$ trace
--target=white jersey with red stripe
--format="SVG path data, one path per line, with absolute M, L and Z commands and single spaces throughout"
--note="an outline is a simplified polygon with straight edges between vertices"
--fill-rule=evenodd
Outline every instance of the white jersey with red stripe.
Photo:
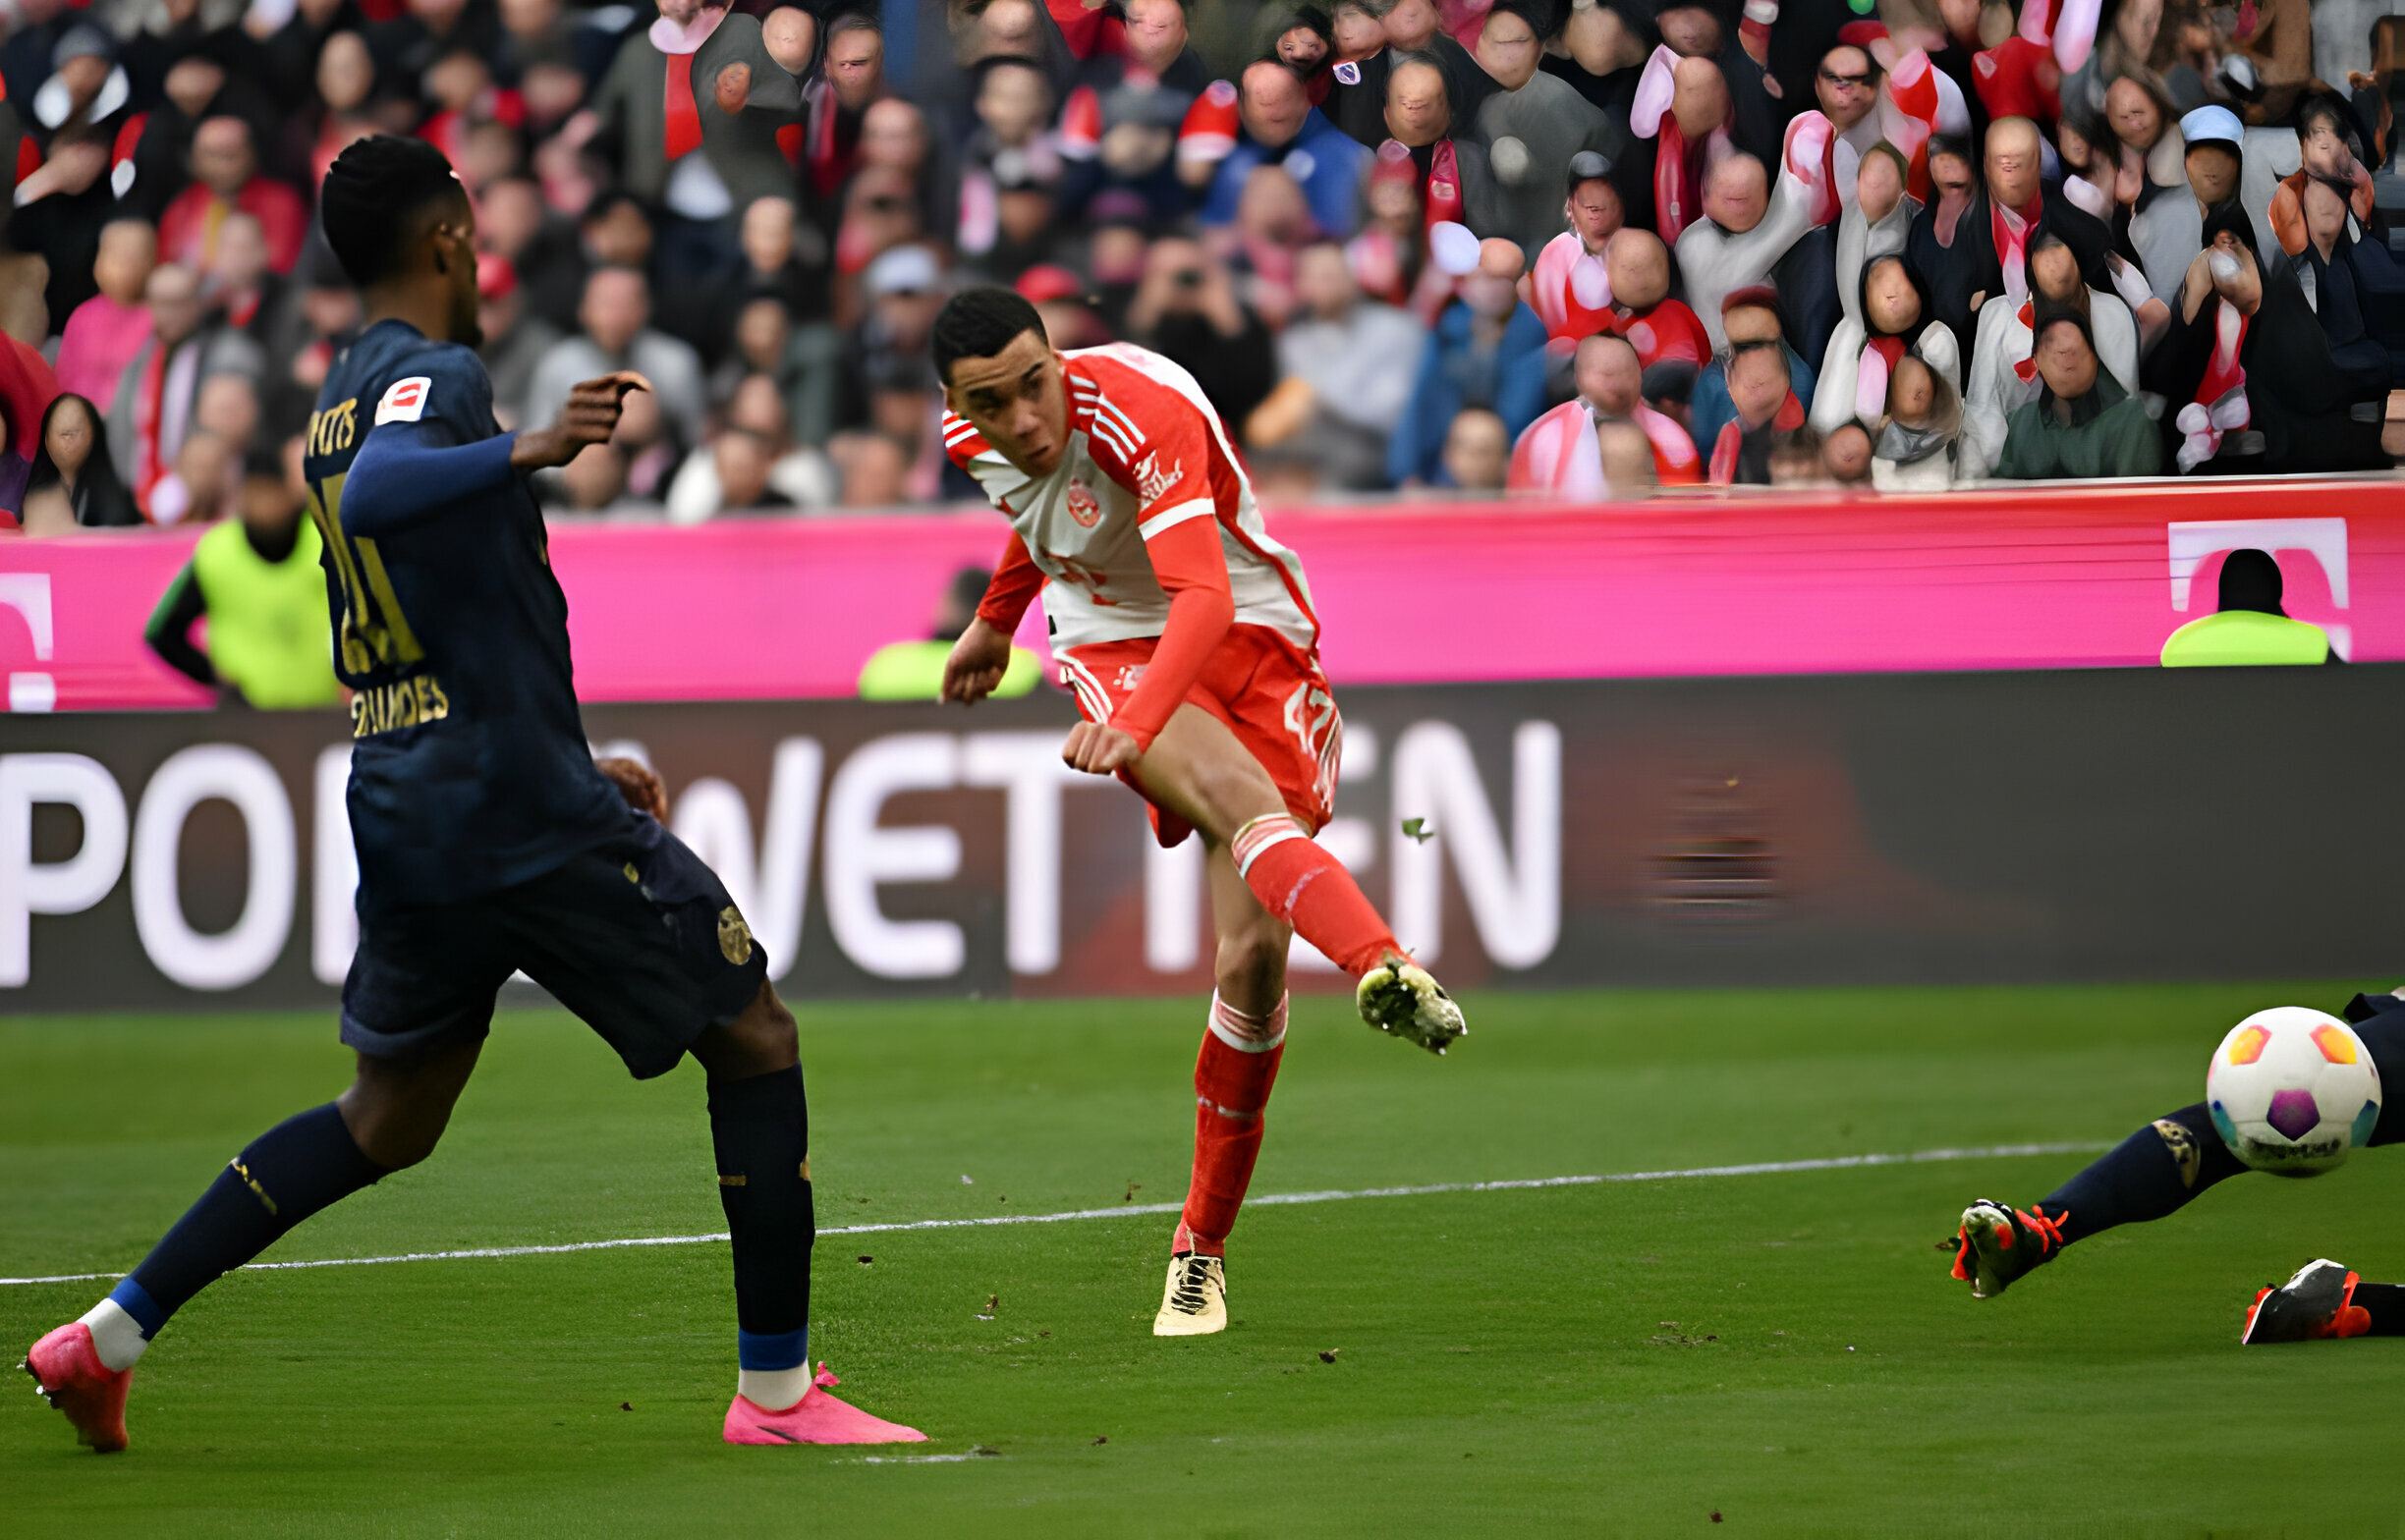
M 1228 572 L 1235 623 L 1271 628 L 1309 653 L 1316 645 L 1317 626 L 1299 557 L 1268 535 L 1250 485 L 1207 399 L 1192 375 L 1169 358 L 1133 345 L 1114 344 L 1061 354 L 1068 398 L 1068 447 L 1051 474 L 1029 478 L 989 446 L 967 419 L 947 411 L 942 426 L 947 452 L 1007 517 L 1046 580 L 1043 595 L 1055 651 L 1090 643 L 1160 635 L 1170 605 L 1146 549 L 1146 539 L 1195 518 L 1215 520 Z

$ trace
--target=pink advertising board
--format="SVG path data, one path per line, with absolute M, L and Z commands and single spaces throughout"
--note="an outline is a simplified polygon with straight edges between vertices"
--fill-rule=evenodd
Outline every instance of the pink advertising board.
M 1324 664 L 1337 685 L 1663 676 L 2019 669 L 2152 664 L 2172 629 L 2212 609 L 2220 554 L 2247 545 L 2275 551 L 2286 578 L 2288 613 L 2323 625 L 2353 661 L 2405 660 L 2405 479 L 2092 483 L 1883 498 L 1782 494 L 1664 499 L 1625 506 L 1410 504 L 1279 510 L 1269 525 L 1303 556 L 1322 623 Z M 998 515 L 964 513 L 727 521 L 692 527 L 554 522 L 551 559 L 569 597 L 580 694 L 594 701 L 844 696 L 876 646 L 923 634 L 955 571 L 996 560 L 1006 537 Z M 200 706 L 205 695 L 157 662 L 140 640 L 144 620 L 192 546 L 193 532 L 158 531 L 34 540 L 0 534 L 0 671 L 11 710 Z M 1040 620 L 1032 615 L 1022 640 L 1040 645 Z

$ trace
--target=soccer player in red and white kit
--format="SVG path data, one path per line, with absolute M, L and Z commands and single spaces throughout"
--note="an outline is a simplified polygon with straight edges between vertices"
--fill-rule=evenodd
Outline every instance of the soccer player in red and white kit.
M 1213 409 L 1188 371 L 1150 351 L 1122 344 L 1056 354 L 1034 307 L 1010 290 L 978 287 L 951 298 L 932 329 L 933 362 L 946 387 L 945 448 L 1011 521 L 1014 534 L 979 610 L 947 660 L 943 697 L 972 704 L 999 684 L 1025 608 L 1042 591 L 1056 658 L 1084 717 L 1064 742 L 1063 760 L 1084 773 L 1118 776 L 1148 801 L 1156 837 L 1169 847 L 1198 832 L 1204 841 L 1217 943 L 1214 1001 L 1196 1071 L 1197 1131 L 1193 1178 L 1177 1229 L 1156 1336 L 1202 1335 L 1226 1327 L 1224 1247 L 1254 1169 L 1288 1018 L 1285 968 L 1290 937 L 1298 933 L 1357 979 L 1360 1013 L 1372 1025 L 1440 1054 L 1466 1030 L 1459 1008 L 1405 953 L 1344 867 L 1311 838 L 1330 817 L 1342 735 L 1336 704 L 1316 659 L 1317 625 L 1298 558 L 1270 538 Z

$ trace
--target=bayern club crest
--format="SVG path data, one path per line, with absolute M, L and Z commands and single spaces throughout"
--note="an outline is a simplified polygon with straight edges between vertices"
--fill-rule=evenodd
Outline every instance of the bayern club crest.
M 1101 517 L 1101 506 L 1097 497 L 1080 477 L 1073 477 L 1065 495 L 1065 505 L 1070 516 L 1081 527 L 1093 528 Z

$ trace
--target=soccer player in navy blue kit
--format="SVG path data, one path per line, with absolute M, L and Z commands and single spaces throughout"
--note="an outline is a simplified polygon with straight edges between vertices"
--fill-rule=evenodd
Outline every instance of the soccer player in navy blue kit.
M 610 438 L 633 373 L 580 383 L 552 426 L 502 434 L 481 364 L 471 203 L 441 153 L 420 139 L 375 137 L 349 145 L 328 170 L 319 206 L 327 240 L 363 295 L 368 326 L 331 368 L 309 427 L 304 473 L 325 551 L 336 669 L 354 692 L 349 811 L 359 861 L 360 945 L 343 991 L 341 1038 L 358 1053 L 357 1079 L 337 1100 L 287 1120 L 246 1147 L 137 1269 L 91 1311 L 37 1342 L 24 1365 L 87 1445 L 104 1452 L 125 1448 L 124 1410 L 132 1366 L 178 1307 L 315 1212 L 430 1154 L 476 1061 L 501 984 L 521 968 L 594 1028 L 641 1079 L 664 1073 L 690 1052 L 705 1069 L 719 1192 L 731 1232 L 740 1373 L 723 1437 L 742 1444 L 915 1442 L 923 1435 L 845 1405 L 810 1370 L 807 1316 L 813 1223 L 805 1098 L 795 1023 L 768 982 L 766 960 L 717 877 L 663 826 L 660 785 L 640 765 L 592 760 L 574 694 L 565 599 L 548 567 L 544 523 L 524 477 Z

